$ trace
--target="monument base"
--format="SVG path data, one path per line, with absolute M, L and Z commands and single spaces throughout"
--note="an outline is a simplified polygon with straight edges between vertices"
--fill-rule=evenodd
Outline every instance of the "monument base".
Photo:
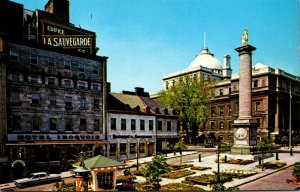
M 253 150 L 256 145 L 257 139 L 257 124 L 256 120 L 250 117 L 251 118 L 247 118 L 239 119 L 235 120 L 233 124 L 234 132 L 234 145 L 231 149 L 231 153 L 234 154 L 252 154 Z

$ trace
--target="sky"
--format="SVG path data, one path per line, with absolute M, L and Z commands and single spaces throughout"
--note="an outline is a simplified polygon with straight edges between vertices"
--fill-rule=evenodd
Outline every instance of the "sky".
M 100 48 L 97 54 L 108 57 L 108 80 L 111 84 L 111 92 L 121 92 L 122 90 L 133 91 L 135 87 L 143 87 L 147 93 L 155 93 L 163 89 L 163 75 L 186 69 L 200 52 L 204 45 L 204 32 L 206 37 L 206 45 L 218 60 L 223 64 L 223 56 L 227 54 L 231 56 L 231 64 L 234 74 L 239 72 L 239 55 L 234 49 L 241 46 L 241 38 L 244 28 L 249 30 L 248 43 L 257 48 L 252 57 L 252 64 L 261 63 L 268 65 L 273 68 L 279 68 L 294 75 L 300 76 L 299 48 L 299 0 L 70 0 L 70 22 L 77 26 L 97 33 L 96 46 Z M 43 10 L 48 0 L 12 0 L 25 5 L 25 9 L 34 10 L 38 9 Z

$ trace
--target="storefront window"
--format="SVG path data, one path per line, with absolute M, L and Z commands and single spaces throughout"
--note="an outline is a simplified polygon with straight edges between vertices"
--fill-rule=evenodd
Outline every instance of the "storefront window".
M 116 144 L 110 144 L 109 152 L 110 156 L 115 156 L 116 154 Z
M 131 143 L 130 146 L 130 154 L 136 154 L 136 143 Z
M 126 155 L 127 153 L 127 143 L 121 143 L 120 146 L 120 155 Z

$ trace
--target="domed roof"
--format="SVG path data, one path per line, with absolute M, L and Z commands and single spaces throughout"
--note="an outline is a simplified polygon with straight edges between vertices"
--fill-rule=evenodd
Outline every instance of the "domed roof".
M 200 66 L 212 69 L 222 69 L 222 65 L 219 60 L 216 59 L 213 54 L 209 52 L 208 48 L 204 48 L 199 55 L 197 55 L 195 59 L 193 61 L 189 66 L 188 69 L 190 69 L 195 68 Z

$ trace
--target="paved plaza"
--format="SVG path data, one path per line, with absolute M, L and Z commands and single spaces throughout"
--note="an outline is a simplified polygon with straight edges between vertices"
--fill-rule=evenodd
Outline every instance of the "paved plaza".
M 183 162 L 188 164 L 192 164 L 195 166 L 207 167 L 211 167 L 212 169 L 201 171 L 194 171 L 197 173 L 192 175 L 193 176 L 204 174 L 210 174 L 217 170 L 217 164 L 215 161 L 217 158 L 217 154 L 213 152 L 206 152 L 185 151 L 183 154 Z M 220 163 L 220 171 L 227 169 L 250 170 L 258 172 L 255 175 L 241 179 L 234 179 L 230 182 L 226 182 L 224 185 L 227 187 L 237 187 L 264 177 L 269 175 L 280 171 L 280 169 L 274 170 L 266 169 L 263 171 L 255 167 L 259 162 L 255 162 L 247 165 L 237 165 L 224 163 Z M 293 154 L 293 156 L 290 155 L 287 150 L 283 153 L 279 153 L 279 161 L 287 162 L 287 165 L 281 169 L 283 169 L 287 169 L 285 168 L 290 167 L 295 163 L 300 161 L 300 148 L 297 148 Z M 220 154 L 220 158 L 224 158 L 226 155 L 228 160 L 231 159 L 253 159 L 253 155 L 239 155 L 224 154 Z M 175 156 L 173 153 L 170 153 L 166 156 L 168 163 L 180 163 L 180 156 L 178 152 Z M 179 183 L 184 180 L 184 178 L 172 179 L 162 178 L 161 185 L 172 183 Z M 152 157 L 139 158 L 139 163 L 142 167 L 143 164 L 151 161 Z M 3 184 L 0 185 L 0 190 L 6 188 L 11 188 L 15 187 L 13 182 L 9 183 Z M 275 156 L 268 158 L 263 161 L 265 162 L 276 162 L 276 156 Z M 62 172 L 61 175 L 63 178 L 67 178 L 71 177 L 70 172 Z M 210 186 L 196 185 L 206 190 L 211 190 Z M 145 181 L 145 178 L 137 176 L 137 182 L 141 182 Z M 130 161 L 131 164 L 136 164 L 136 159 Z M 199 153 L 201 156 L 201 162 L 199 162 Z M 132 168 L 133 171 L 137 168 Z M 290 174 L 290 179 L 292 176 Z

